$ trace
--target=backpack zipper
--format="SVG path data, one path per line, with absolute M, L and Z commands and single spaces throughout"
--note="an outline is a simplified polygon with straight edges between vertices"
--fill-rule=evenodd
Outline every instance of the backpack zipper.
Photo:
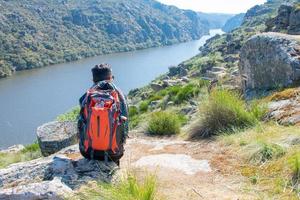
M 99 138 L 100 136 L 100 116 L 97 116 L 97 125 L 98 123 L 97 130 L 97 134 Z

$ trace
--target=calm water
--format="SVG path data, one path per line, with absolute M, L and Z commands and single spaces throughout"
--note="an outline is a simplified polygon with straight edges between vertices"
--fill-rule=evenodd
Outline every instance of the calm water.
M 211 30 L 210 35 L 202 37 L 200 40 L 169 46 L 131 52 L 106 55 L 85 59 L 75 62 L 56 65 L 49 67 L 27 71 L 19 72 L 12 77 L 0 80 L 0 149 L 15 144 L 27 144 L 33 142 L 36 138 L 35 132 L 37 127 L 56 118 L 56 116 L 67 111 L 72 107 L 77 105 L 78 99 L 91 84 L 91 74 L 90 69 L 96 64 L 106 62 L 112 65 L 117 85 L 126 93 L 131 89 L 144 86 L 160 74 L 167 72 L 169 66 L 178 64 L 183 61 L 197 54 L 200 46 L 210 37 L 218 33 L 222 33 L 222 30 Z

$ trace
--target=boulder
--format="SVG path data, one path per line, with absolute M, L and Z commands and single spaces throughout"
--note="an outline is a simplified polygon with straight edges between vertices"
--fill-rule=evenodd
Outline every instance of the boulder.
M 243 82 L 243 87 L 246 92 L 273 89 L 280 86 L 285 87 L 290 85 L 300 80 L 300 45 L 299 47 L 300 36 L 294 36 L 277 33 L 265 33 L 263 34 L 259 34 L 252 37 L 246 42 L 242 48 L 240 55 L 240 63 L 239 68 Z
M 153 91 L 154 90 L 156 92 L 161 90 L 164 89 L 164 86 L 160 84 L 156 83 L 151 83 L 151 85 L 150 85 Z
M 47 156 L 55 153 L 64 148 L 74 144 L 77 143 L 77 123 L 73 122 L 60 122 L 57 121 L 53 122 L 47 123 L 39 127 L 38 126 L 37 133 L 38 143 L 39 143 L 43 156 Z

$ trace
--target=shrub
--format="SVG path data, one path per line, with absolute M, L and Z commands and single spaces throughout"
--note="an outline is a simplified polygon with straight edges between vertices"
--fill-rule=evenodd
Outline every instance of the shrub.
M 138 115 L 138 108 L 135 106 L 130 106 L 129 109 L 129 117 L 131 118 L 137 115 Z
M 177 134 L 180 132 L 180 128 L 181 124 L 180 119 L 177 114 L 170 112 L 163 111 L 159 111 L 152 114 L 148 123 L 147 132 L 151 135 L 170 135 Z
M 215 135 L 221 132 L 230 131 L 243 128 L 248 127 L 255 125 L 258 121 L 255 115 L 259 116 L 259 111 L 255 109 L 255 114 L 251 113 L 251 111 L 247 110 L 247 107 L 245 103 L 237 93 L 226 90 L 214 90 L 210 95 L 208 101 L 203 103 L 200 109 L 202 116 L 200 122 L 193 128 L 192 133 L 192 138 L 207 137 Z
M 67 113 L 59 115 L 57 118 L 58 121 L 76 121 L 78 117 L 80 111 L 80 107 L 78 106 L 72 109 L 72 110 L 67 112 Z
M 188 100 L 198 95 L 200 91 L 199 87 L 195 86 L 197 85 L 192 84 L 188 84 L 188 85 L 182 87 L 178 92 L 175 98 L 175 101 L 173 101 L 177 104 L 180 104 L 187 100 Z
M 148 111 L 149 103 L 148 101 L 142 101 L 139 106 L 139 111 L 142 113 L 144 113 Z

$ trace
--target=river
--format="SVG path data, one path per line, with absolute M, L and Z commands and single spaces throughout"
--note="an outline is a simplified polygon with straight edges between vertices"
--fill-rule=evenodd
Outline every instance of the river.
M 8 78 L 0 79 L 0 148 L 4 148 L 16 144 L 28 144 L 36 140 L 36 128 L 40 125 L 55 119 L 58 115 L 67 111 L 78 103 L 78 99 L 92 83 L 91 73 L 90 69 L 96 64 L 105 62 L 111 64 L 115 78 L 116 84 L 122 89 L 124 93 L 128 93 L 130 89 L 141 87 L 145 85 L 158 76 L 168 71 L 168 66 L 175 65 L 199 53 L 199 47 L 203 45 L 205 41 L 216 34 L 222 34 L 222 30 L 216 29 L 210 31 L 210 35 L 203 36 L 200 40 L 168 46 L 123 53 L 117 53 L 89 58 L 74 62 L 55 65 L 43 68 L 19 72 Z

